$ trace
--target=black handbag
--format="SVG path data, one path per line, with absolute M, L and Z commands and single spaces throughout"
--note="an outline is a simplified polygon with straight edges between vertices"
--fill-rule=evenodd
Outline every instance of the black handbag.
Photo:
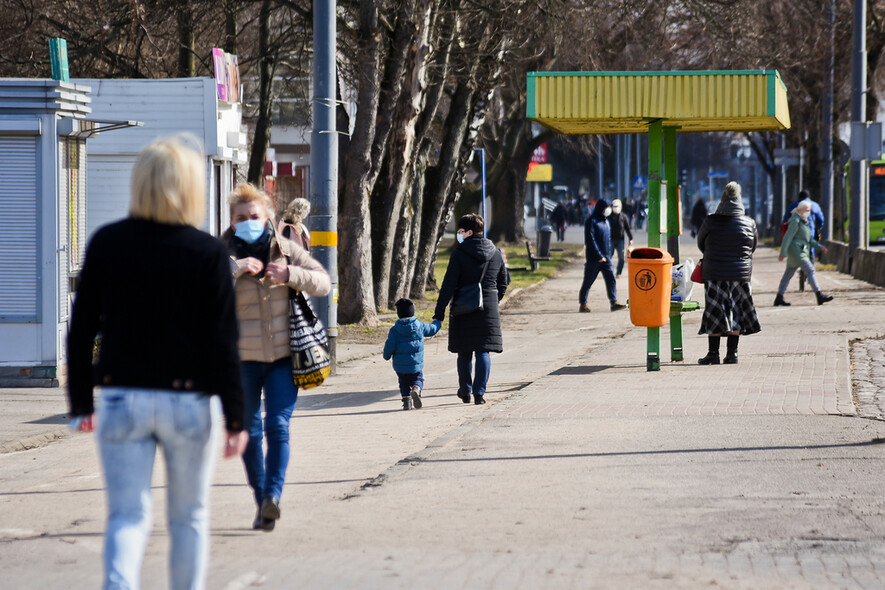
M 481 276 L 478 282 L 466 284 L 456 289 L 451 305 L 450 315 L 454 317 L 467 314 L 484 309 L 483 308 L 482 281 L 490 260 L 483 264 Z
M 298 388 L 308 389 L 320 385 L 331 372 L 331 361 L 327 334 L 323 325 L 314 313 L 307 300 L 301 292 L 290 289 L 289 308 L 289 326 L 293 381 Z

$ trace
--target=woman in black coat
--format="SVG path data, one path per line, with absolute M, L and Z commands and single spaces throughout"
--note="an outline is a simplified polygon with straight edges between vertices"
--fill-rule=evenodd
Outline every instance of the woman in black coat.
M 706 217 L 698 231 L 697 242 L 703 256 L 702 270 L 705 287 L 705 308 L 699 334 L 708 334 L 709 352 L 697 362 L 702 365 L 720 365 L 719 349 L 721 334 L 727 333 L 727 352 L 723 362 L 727 364 L 736 364 L 739 335 L 756 333 L 761 330 L 752 298 L 750 283 L 752 271 L 752 256 L 757 244 L 756 222 L 744 215 L 740 185 L 731 181 L 726 186 L 719 205 L 715 213 Z
M 459 243 L 451 255 L 441 287 L 433 318 L 443 322 L 446 308 L 460 287 L 481 282 L 482 288 L 483 308 L 462 315 L 452 316 L 449 326 L 449 351 L 458 354 L 457 366 L 459 379 L 458 397 L 465 403 L 470 403 L 472 393 L 475 405 L 485 404 L 484 396 L 490 372 L 490 352 L 503 352 L 503 343 L 498 303 L 504 296 L 508 282 L 506 268 L 501 254 L 491 241 L 483 237 L 484 222 L 482 217 L 474 214 L 462 216 L 458 223 L 457 236 Z M 474 355 L 476 360 L 476 370 L 474 375 L 473 368 Z

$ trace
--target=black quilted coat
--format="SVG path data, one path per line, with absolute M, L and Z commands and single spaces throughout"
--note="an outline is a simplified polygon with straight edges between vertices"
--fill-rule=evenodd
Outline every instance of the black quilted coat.
M 757 235 L 755 221 L 744 215 L 734 216 L 718 214 L 711 214 L 706 217 L 698 231 L 697 244 L 703 255 L 703 280 L 708 281 L 726 281 L 749 282 L 752 274 L 752 255 L 757 245 Z
M 482 351 L 499 353 L 503 351 L 503 343 L 498 303 L 505 295 L 507 274 L 501 254 L 491 241 L 480 236 L 471 236 L 458 245 L 451 255 L 443 282 L 440 289 L 434 317 L 442 321 L 445 317 L 446 310 L 458 286 L 479 282 L 482 271 L 482 264 L 489 261 L 482 283 L 484 309 L 460 316 L 452 317 L 449 324 L 449 351 L 456 353 Z

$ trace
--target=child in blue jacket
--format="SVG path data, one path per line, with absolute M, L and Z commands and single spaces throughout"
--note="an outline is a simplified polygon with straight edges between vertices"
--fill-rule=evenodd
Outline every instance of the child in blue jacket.
M 424 338 L 435 335 L 441 328 L 441 322 L 435 319 L 432 324 L 424 323 L 414 317 L 415 309 L 413 302 L 405 297 L 394 303 L 399 320 L 390 329 L 383 353 L 384 361 L 393 358 L 393 368 L 398 377 L 403 410 L 410 410 L 414 404 L 415 409 L 422 408 L 421 393 L 424 383 L 423 374 Z

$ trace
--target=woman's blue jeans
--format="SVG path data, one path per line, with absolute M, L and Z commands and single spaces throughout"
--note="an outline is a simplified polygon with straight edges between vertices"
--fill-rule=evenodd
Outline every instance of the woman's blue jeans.
M 490 353 L 485 351 L 475 351 L 477 352 L 458 353 L 457 364 L 457 369 L 459 381 L 459 394 L 484 396 L 490 373 Z M 476 370 L 474 376 L 473 365 L 473 360 L 474 354 L 476 361 Z
M 174 590 L 196 590 L 204 588 L 208 561 L 208 497 L 211 476 L 218 451 L 215 442 L 220 409 L 219 400 L 202 394 L 122 387 L 102 387 L 96 411 L 96 436 L 107 490 L 108 518 L 104 552 L 104 590 L 133 589 L 140 587 L 140 571 L 152 520 L 151 481 L 157 445 L 162 449 L 166 463 L 168 529 L 171 542 L 169 556 L 170 587 Z
M 293 382 L 291 359 L 286 357 L 271 363 L 245 361 L 240 364 L 244 392 L 245 426 L 250 438 L 243 457 L 249 485 L 253 490 L 258 506 L 265 497 L 280 499 L 290 455 L 289 438 L 289 425 L 297 399 L 298 389 Z M 262 421 L 261 400 L 264 389 L 264 418 Z M 263 441 L 266 435 L 267 441 L 266 455 L 263 449 Z

